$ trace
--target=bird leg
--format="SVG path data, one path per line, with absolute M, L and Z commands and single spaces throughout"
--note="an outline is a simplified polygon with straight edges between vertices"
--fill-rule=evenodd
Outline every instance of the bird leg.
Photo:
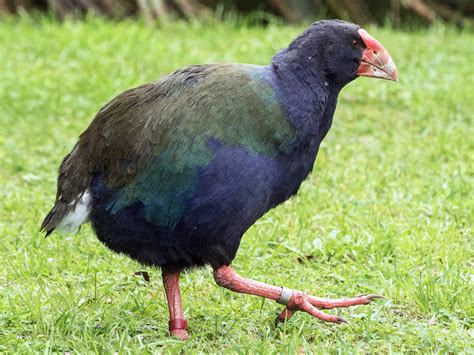
M 163 281 L 170 315 L 169 326 L 170 335 L 183 340 L 188 340 L 187 322 L 184 318 L 182 307 L 181 294 L 179 283 L 179 278 L 181 270 L 163 268 L 162 271 Z
M 328 309 L 368 304 L 373 300 L 382 297 L 378 295 L 367 295 L 344 299 L 336 299 L 334 300 L 314 297 L 297 290 L 290 290 L 283 287 L 274 286 L 241 277 L 229 266 L 223 266 L 214 270 L 214 278 L 217 284 L 235 292 L 250 294 L 274 300 L 286 306 L 286 307 L 276 319 L 276 324 L 286 321 L 297 311 L 304 311 L 321 320 L 333 323 L 348 323 L 345 319 L 341 317 L 324 313 L 318 309 Z

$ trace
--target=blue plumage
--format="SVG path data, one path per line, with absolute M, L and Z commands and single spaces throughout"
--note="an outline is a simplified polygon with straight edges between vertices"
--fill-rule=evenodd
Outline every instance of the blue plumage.
M 235 256 L 243 233 L 263 214 L 296 193 L 300 185 L 312 168 L 320 142 L 329 129 L 336 102 L 329 98 L 329 91 L 323 83 L 317 90 L 305 91 L 296 90 L 294 86 L 276 66 L 252 67 L 253 80 L 264 80 L 272 86 L 272 95 L 256 92 L 268 105 L 277 102 L 291 126 L 295 128 L 295 136 L 286 151 L 276 149 L 272 151 L 256 151 L 242 145 L 233 146 L 213 137 L 208 139 L 200 154 L 203 164 L 194 160 L 187 167 L 169 170 L 173 163 L 170 158 L 157 157 L 158 165 L 152 161 L 143 173 L 139 173 L 133 183 L 119 189 L 110 189 L 100 176 L 96 177 L 92 188 L 94 203 L 90 219 L 97 234 L 102 241 L 114 250 L 125 253 L 144 264 L 157 265 L 176 264 L 187 267 L 206 264 L 217 266 L 230 263 Z M 160 175 L 162 163 L 167 165 L 165 180 L 160 180 L 156 188 L 149 188 L 148 180 Z M 145 186 L 144 197 L 140 199 L 124 197 L 136 193 L 130 186 Z M 329 101 L 330 106 L 325 115 L 320 115 Z M 276 136 L 274 141 L 282 141 L 281 137 Z M 295 106 L 292 101 L 304 104 Z M 311 79 L 311 73 L 306 73 L 307 78 Z
M 330 129 L 340 89 L 359 75 L 396 80 L 398 75 L 393 61 L 381 44 L 358 26 L 340 21 L 321 21 L 308 28 L 287 47 L 276 55 L 269 66 L 234 64 L 196 65 L 181 69 L 157 81 L 124 92 L 102 108 L 61 165 L 55 206 L 44 220 L 42 227 L 48 234 L 56 228 L 75 229 L 88 218 L 99 239 L 114 251 L 126 254 L 144 264 L 161 267 L 170 313 L 169 332 L 185 340 L 188 336 L 180 298 L 179 275 L 183 268 L 211 264 L 217 284 L 234 291 L 252 294 L 275 300 L 287 306 L 276 321 L 286 321 L 296 310 L 303 310 L 323 320 L 336 323 L 345 322 L 343 318 L 325 314 L 317 309 L 367 304 L 380 296 L 370 295 L 334 301 L 312 297 L 306 294 L 242 278 L 229 266 L 235 256 L 243 234 L 261 216 L 296 193 L 313 166 L 321 142 Z
M 294 194 L 311 170 L 321 142 L 331 125 L 338 94 L 342 87 L 356 77 L 357 62 L 344 63 L 352 70 L 342 70 L 328 58 L 340 49 L 321 51 L 321 43 L 331 43 L 341 39 L 341 33 L 348 37 L 347 42 L 354 36 L 354 27 L 335 22 L 323 24 L 322 30 L 309 29 L 273 58 L 270 66 L 231 64 L 199 65 L 179 70 L 153 83 L 127 91 L 102 108 L 91 125 L 82 135 L 75 148 L 63 163 L 58 193 L 60 197 L 55 208 L 45 221 L 46 231 L 52 231 L 63 211 L 85 191 L 91 196 L 89 219 L 99 239 L 113 250 L 127 254 L 139 262 L 159 266 L 173 265 L 183 267 L 210 264 L 214 267 L 231 263 L 237 251 L 242 235 L 259 217 Z M 348 52 L 348 56 L 360 57 L 362 48 L 355 48 Z

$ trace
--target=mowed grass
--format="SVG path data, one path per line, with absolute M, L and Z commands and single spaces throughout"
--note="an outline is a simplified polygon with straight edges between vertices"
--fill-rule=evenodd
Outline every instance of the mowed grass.
M 285 352 L 473 352 L 473 277 L 474 255 L 473 247 L 474 103 L 473 71 L 474 33 L 442 27 L 411 33 L 369 27 L 369 31 L 387 47 L 399 68 L 400 84 L 362 78 L 350 84 L 341 94 L 332 129 L 322 145 L 313 173 L 302 186 L 298 195 L 261 218 L 245 235 L 233 266 L 244 276 L 326 297 L 352 296 L 364 293 L 382 293 L 386 298 L 367 306 L 331 311 L 348 319 L 349 325 L 329 325 L 300 312 L 285 325 L 275 328 L 273 322 L 281 306 L 267 300 L 233 293 L 215 285 L 208 267 L 184 275 L 182 283 L 185 312 L 190 325 L 190 340 L 182 343 L 167 336 L 168 315 L 159 270 L 149 269 L 152 281 L 147 283 L 133 273 L 146 268 L 103 247 L 86 225 L 76 236 L 54 234 L 46 239 L 38 231 L 40 223 L 53 204 L 58 165 L 101 106 L 123 90 L 158 78 L 186 64 L 213 62 L 237 62 L 265 64 L 303 28 L 274 25 L 262 28 L 225 24 L 170 23 L 156 29 L 134 22 L 112 23 L 96 19 L 61 24 L 45 19 L 36 22 L 26 18 L 19 20 L 4 19 L 0 24 L 0 156 L 1 160 L 0 197 L 0 351 L 13 353 L 38 351 L 51 352 L 220 352 L 257 353 Z

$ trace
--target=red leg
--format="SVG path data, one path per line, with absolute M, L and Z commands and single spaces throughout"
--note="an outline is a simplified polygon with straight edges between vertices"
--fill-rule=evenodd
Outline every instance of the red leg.
M 170 335 L 184 340 L 188 340 L 187 322 L 184 318 L 184 316 L 182 308 L 181 293 L 179 285 L 179 278 L 181 270 L 171 270 L 163 269 L 162 272 L 164 286 L 170 314 L 169 327 Z
M 307 312 L 315 317 L 327 322 L 338 323 L 347 322 L 344 318 L 337 316 L 326 314 L 318 309 L 327 309 L 366 304 L 370 303 L 373 299 L 380 298 L 382 296 L 374 295 L 359 296 L 354 298 L 333 300 L 315 297 L 307 295 L 303 292 L 270 285 L 260 282 L 243 278 L 236 273 L 230 266 L 222 266 L 214 271 L 214 277 L 218 285 L 222 286 L 236 292 L 250 294 L 267 298 L 272 299 L 286 306 L 285 310 L 278 316 L 276 322 L 282 322 L 288 319 L 298 310 Z

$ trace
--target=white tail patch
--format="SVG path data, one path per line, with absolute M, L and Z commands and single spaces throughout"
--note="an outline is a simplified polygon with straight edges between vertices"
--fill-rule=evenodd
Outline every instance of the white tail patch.
M 91 194 L 87 189 L 85 192 L 81 194 L 74 200 L 68 205 L 71 206 L 75 205 L 74 209 L 68 212 L 58 224 L 56 227 L 57 230 L 67 233 L 77 233 L 78 229 L 83 223 L 87 221 L 90 210 Z

